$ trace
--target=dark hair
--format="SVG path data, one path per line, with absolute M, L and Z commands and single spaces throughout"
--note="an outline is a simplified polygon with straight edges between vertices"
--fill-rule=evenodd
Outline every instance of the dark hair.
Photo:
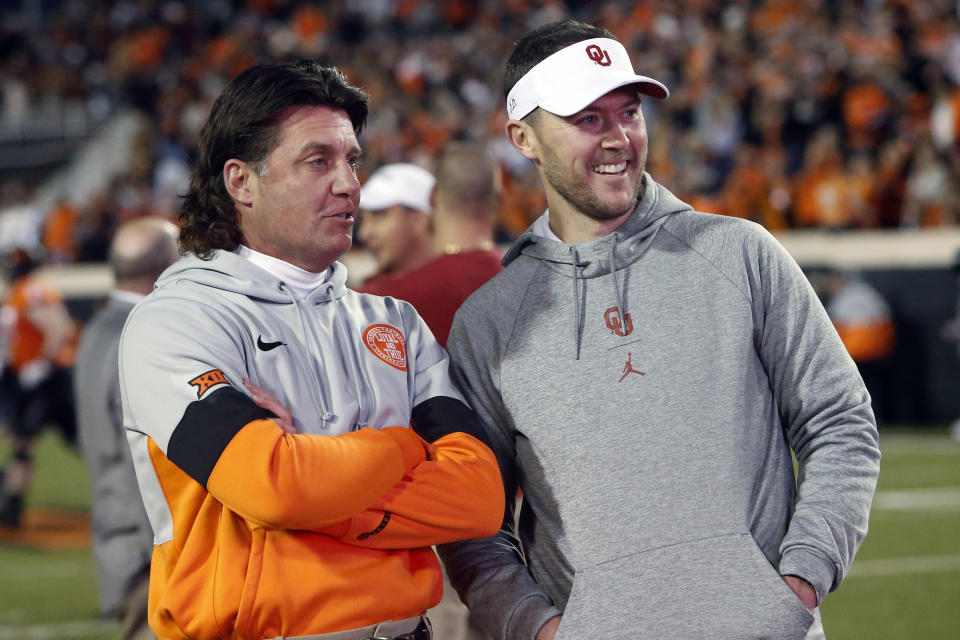
M 234 203 L 226 189 L 222 176 L 223 167 L 228 160 L 234 158 L 252 165 L 264 162 L 277 141 L 280 117 L 287 108 L 299 106 L 325 106 L 346 112 L 358 136 L 366 121 L 368 96 L 364 91 L 350 84 L 339 70 L 307 60 L 297 62 L 253 66 L 236 76 L 216 100 L 199 138 L 197 163 L 192 172 L 189 191 L 182 202 L 178 215 L 180 227 L 179 243 L 181 252 L 191 252 L 208 260 L 216 249 L 233 251 L 244 241 Z
M 38 258 L 25 248 L 21 247 L 15 247 L 5 258 L 10 280 L 11 282 L 27 276 L 34 271 L 40 266 Z
M 609 30 L 571 19 L 544 24 L 525 35 L 517 43 L 506 64 L 504 82 L 504 98 L 508 97 L 510 91 L 518 81 L 536 65 L 551 55 L 564 48 L 581 41 L 596 38 L 604 38 L 617 39 Z

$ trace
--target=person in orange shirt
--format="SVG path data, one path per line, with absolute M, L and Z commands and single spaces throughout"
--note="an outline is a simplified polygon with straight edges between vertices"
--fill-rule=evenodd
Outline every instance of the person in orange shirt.
M 4 470 L 0 491 L 0 525 L 16 528 L 20 526 L 24 507 L 24 499 L 32 480 L 34 440 L 46 424 L 56 425 L 69 443 L 75 444 L 76 432 L 72 399 L 72 368 L 76 345 L 77 327 L 68 312 L 60 294 L 54 286 L 36 273 L 37 261 L 25 249 L 17 248 L 7 257 L 11 285 L 9 293 L 0 311 L 0 331 L 3 335 L 4 353 L 3 387 L 11 405 L 10 418 L 14 439 L 12 459 Z

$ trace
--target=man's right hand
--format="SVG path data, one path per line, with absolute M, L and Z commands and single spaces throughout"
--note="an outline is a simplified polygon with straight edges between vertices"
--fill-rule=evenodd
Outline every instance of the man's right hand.
M 536 640 L 553 640 L 560 625 L 563 616 L 555 616 L 547 621 L 539 630 L 536 636 Z
M 286 434 L 296 434 L 297 432 L 293 422 L 292 414 L 282 403 L 260 387 L 254 384 L 247 379 L 243 379 L 242 382 L 246 388 L 250 391 L 252 400 L 257 406 L 273 413 L 277 418 L 274 420 Z

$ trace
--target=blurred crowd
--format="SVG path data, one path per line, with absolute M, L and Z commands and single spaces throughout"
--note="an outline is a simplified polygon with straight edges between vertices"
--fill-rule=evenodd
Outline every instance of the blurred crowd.
M 513 150 L 503 136 L 502 63 L 518 35 L 541 23 L 571 15 L 608 28 L 628 46 L 638 71 L 663 81 L 673 92 L 667 101 L 643 105 L 650 137 L 648 167 L 654 178 L 703 211 L 750 218 L 773 230 L 803 227 L 847 229 L 955 226 L 960 218 L 960 8 L 958 0 L 733 0 L 562 2 L 547 0 L 360 0 L 320 2 L 285 0 L 213 0 L 197 3 L 174 0 L 6 1 L 0 25 L 0 131 L 9 132 L 40 114 L 80 110 L 90 122 L 109 122 L 112 115 L 131 107 L 147 117 L 124 170 L 105 188 L 79 203 L 65 196 L 37 213 L 38 237 L 50 258 L 60 261 L 103 260 L 112 231 L 119 222 L 150 213 L 171 216 L 188 178 L 195 141 L 211 103 L 229 78 L 253 63 L 308 57 L 337 66 L 371 95 L 371 115 L 363 137 L 365 176 L 387 162 L 413 162 L 430 169 L 437 152 L 451 138 L 487 141 L 505 169 L 505 196 L 497 223 L 498 241 L 518 235 L 545 207 L 533 167 Z M 0 212 L 26 206 L 35 187 L 6 181 L 0 190 Z

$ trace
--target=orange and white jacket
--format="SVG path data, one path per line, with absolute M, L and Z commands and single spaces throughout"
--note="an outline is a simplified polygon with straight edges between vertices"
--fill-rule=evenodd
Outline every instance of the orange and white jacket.
M 505 498 L 497 464 L 479 424 L 448 376 L 448 357 L 411 306 L 403 301 L 355 293 L 345 287 L 346 268 L 335 262 L 325 283 L 304 298 L 297 297 L 285 283 L 236 254 L 220 251 L 209 262 L 186 256 L 159 278 L 156 290 L 132 311 L 121 340 L 120 373 L 125 422 L 140 488 L 155 535 L 149 599 L 149 623 L 160 638 L 272 638 L 324 633 L 412 617 L 435 605 L 441 597 L 441 572 L 431 544 L 492 535 L 500 528 Z M 254 404 L 242 383 L 245 378 L 267 391 L 292 411 L 297 434 L 285 434 L 268 412 Z

